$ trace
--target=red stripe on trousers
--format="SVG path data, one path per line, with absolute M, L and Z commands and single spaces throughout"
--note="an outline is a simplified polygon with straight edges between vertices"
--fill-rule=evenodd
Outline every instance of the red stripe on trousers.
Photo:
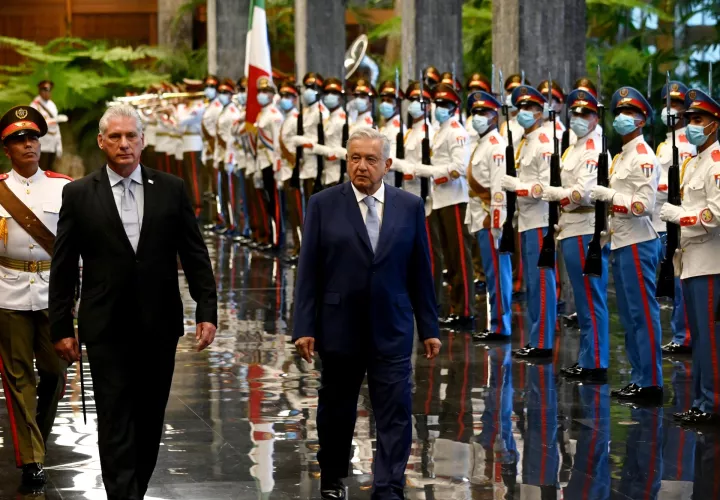
M 595 353 L 595 368 L 600 368 L 599 343 L 599 336 L 593 299 L 589 276 L 584 275 L 583 278 L 586 295 L 591 317 L 593 329 L 593 341 Z M 582 236 L 577 237 L 581 266 L 584 270 L 585 264 L 585 249 Z
M 714 295 L 714 289 L 713 276 L 708 276 L 708 328 L 711 351 L 713 374 L 713 406 L 715 410 L 715 413 L 720 413 L 720 402 L 717 397 L 720 393 L 720 374 L 718 366 L 717 351 L 717 341 L 715 333 L 715 318 Z
M 281 210 L 280 203 L 280 198 L 279 191 L 276 183 L 275 188 L 275 231 L 273 240 L 275 245 L 280 245 L 279 237 L 280 239 L 280 226 L 281 222 L 280 215 Z
M 469 286 L 467 278 L 467 268 L 465 260 L 465 253 L 462 226 L 462 222 L 460 219 L 460 209 L 459 205 L 455 205 L 456 225 L 460 254 L 462 277 L 464 289 L 464 312 L 463 316 L 469 316 Z
M 469 371 L 469 335 L 465 335 L 464 363 L 463 380 L 461 389 L 460 410 L 457 422 L 459 426 L 458 429 L 457 440 L 460 441 L 465 429 L 465 425 L 463 421 L 466 409 L 465 399 L 467 390 Z
M 2 359 L 0 357 L 0 376 L 2 379 L 2 384 L 4 389 L 10 424 L 13 443 L 14 446 L 16 465 L 19 469 L 23 464 L 20 454 L 18 433 L 17 432 L 17 423 L 15 417 L 12 396 L 7 380 Z
M 181 160 L 176 159 L 176 168 L 178 172 L 178 177 L 183 178 L 183 160 L 179 159 Z
M 546 299 L 546 280 L 544 270 L 540 268 L 540 322 L 539 343 L 538 348 L 545 348 L 545 333 Z M 541 250 L 543 243 L 543 238 L 542 227 L 537 230 L 539 247 Z
M 266 209 L 264 205 L 265 201 L 262 196 L 260 189 L 255 189 L 258 196 L 259 204 L 260 209 L 262 218 L 261 221 L 263 232 L 269 236 L 268 221 Z
M 651 445 L 650 465 L 648 472 L 648 479 L 646 487 L 646 494 L 644 498 L 652 499 L 652 491 L 654 480 L 654 476 L 656 473 L 654 464 L 655 464 L 657 449 L 657 443 L 658 439 L 657 432 L 657 421 L 658 417 L 657 412 L 653 412 L 653 438 L 652 442 L 656 445 L 652 446 Z M 637 246 L 633 246 L 634 250 Z
M 541 365 L 537 366 L 539 373 L 539 384 L 541 405 L 545 403 L 545 394 L 546 392 L 544 375 L 545 367 Z M 547 439 L 547 412 L 541 410 L 541 446 L 545 447 Z M 540 481 L 544 483 L 544 478 L 546 467 L 546 460 L 542 459 L 540 467 Z
M 433 254 L 432 239 L 430 235 L 429 219 L 426 216 L 425 221 L 426 229 L 430 254 L 431 266 L 431 273 L 434 278 L 435 275 L 435 270 L 434 263 L 435 265 Z
M 689 346 L 691 341 L 691 336 L 687 312 L 687 308 L 683 302 L 683 311 L 685 323 L 685 335 L 683 343 L 684 346 Z
M 298 215 L 298 219 L 301 227 L 303 223 L 302 204 L 300 193 L 300 189 L 296 190 L 295 189 L 297 207 Z M 296 235 L 293 236 L 296 237 Z
M 587 451 L 588 455 L 588 461 L 585 476 L 583 483 L 583 500 L 587 500 L 590 488 L 593 483 L 593 476 L 594 456 L 593 452 L 596 445 L 598 435 L 599 423 L 600 393 L 596 391 L 594 397 L 595 403 L 594 408 L 595 410 L 594 423 L 591 441 Z
M 649 308 L 649 303 L 644 283 L 644 279 L 637 245 L 632 245 L 632 249 L 636 271 L 638 278 L 638 283 L 645 313 L 645 318 L 650 338 L 650 346 L 652 365 L 652 385 L 657 387 L 656 352 L 654 347 L 655 345 L 655 334 Z
M 513 283 L 513 292 L 518 292 L 522 289 L 523 273 L 524 272 L 523 265 L 523 261 L 521 252 L 517 251 L 518 259 L 518 267 L 517 271 L 516 278 Z
M 199 211 L 201 204 L 201 198 L 199 190 L 197 169 L 196 160 L 196 152 L 190 152 L 191 163 L 192 177 L 192 184 L 193 192 L 195 200 L 195 206 L 197 211 Z
M 498 257 L 492 232 L 488 230 L 493 266 L 495 273 L 496 299 L 497 314 L 498 316 L 498 324 L 496 333 L 500 333 L 502 328 L 502 317 L 503 313 L 501 297 L 500 281 L 499 277 L 500 271 Z

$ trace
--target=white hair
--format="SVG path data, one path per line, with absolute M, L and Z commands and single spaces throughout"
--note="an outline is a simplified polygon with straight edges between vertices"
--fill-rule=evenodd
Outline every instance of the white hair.
M 143 134 L 143 125 L 141 119 L 136 110 L 132 106 L 125 104 L 120 104 L 120 105 L 109 107 L 102 116 L 99 122 L 99 130 L 101 135 L 105 135 L 110 120 L 114 118 L 126 117 L 135 119 L 136 127 L 139 134 Z
M 349 145 L 352 141 L 359 140 L 380 140 L 382 145 L 381 147 L 382 161 L 387 160 L 390 156 L 390 151 L 391 145 L 389 139 L 383 134 L 374 128 L 366 127 L 359 128 L 351 134 L 347 142 L 349 150 Z

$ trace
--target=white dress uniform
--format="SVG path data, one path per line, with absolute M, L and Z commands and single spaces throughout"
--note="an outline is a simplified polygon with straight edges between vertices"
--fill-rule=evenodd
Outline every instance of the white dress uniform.
M 513 140 L 513 146 L 516 153 L 522 139 L 524 135 L 524 128 L 518 123 L 517 118 L 510 116 L 510 131 L 512 132 Z M 503 122 L 500 128 L 500 132 L 501 136 L 507 140 L 507 122 Z
M 32 177 L 25 179 L 14 170 L 0 176 L 0 182 L 5 182 L 10 189 L 39 219 L 54 235 L 57 231 L 57 226 L 62 199 L 62 189 L 71 179 L 63 175 L 38 169 Z M 36 311 L 48 308 L 48 299 L 50 270 L 45 270 L 34 273 L 15 270 L 0 266 L 0 308 L 13 310 Z M 0 247 L 0 256 L 28 262 L 39 261 L 50 261 L 51 257 L 18 223 L 2 205 L 0 205 L 0 225 L 7 225 L 6 238 L 0 239 L 3 243 Z
M 518 231 L 522 232 L 534 229 L 548 227 L 549 209 L 548 203 L 542 200 L 543 186 L 550 184 L 550 162 L 554 147 L 552 140 L 546 127 L 540 126 L 525 137 L 515 151 L 518 182 L 516 192 L 519 215 L 518 220 Z
M 215 142 L 217 134 L 217 124 L 218 118 L 223 108 L 223 106 L 219 99 L 220 98 L 214 98 L 207 106 L 205 111 L 202 116 L 201 125 L 203 136 L 203 153 L 202 157 L 203 163 L 207 165 L 207 161 L 214 161 L 214 156 Z
M 622 152 L 615 157 L 611 166 L 609 187 L 617 192 L 612 201 L 611 238 L 611 250 L 659 238 L 652 222 L 652 216 L 655 205 L 655 200 L 660 177 L 660 169 L 656 157 L 641 135 L 622 146 Z
M 238 175 L 244 175 L 243 173 L 247 168 L 254 169 L 254 159 L 249 140 L 250 141 L 246 125 L 246 107 L 235 104 L 239 111 L 239 116 L 232 126 L 232 133 L 233 137 L 232 144 L 228 144 L 228 151 L 226 154 L 226 162 L 231 163 L 235 166 L 234 172 Z
M 156 113 L 157 119 L 156 142 L 156 152 L 165 153 L 169 159 L 165 158 L 164 164 L 160 166 L 170 172 L 174 171 L 174 164 L 177 145 L 177 140 L 180 136 L 177 124 L 172 116 L 165 113 Z
M 502 228 L 506 218 L 507 206 L 505 191 L 501 188 L 501 182 L 506 170 L 506 141 L 496 128 L 481 137 L 476 133 L 478 140 L 476 148 L 472 152 L 470 162 L 472 169 L 472 176 L 482 187 L 487 188 L 489 192 L 487 198 L 489 205 L 480 193 L 470 198 L 466 214 L 465 221 L 470 232 L 474 234 L 483 229 L 485 220 L 489 217 L 489 227 L 498 229 Z
M 335 183 L 342 182 L 340 178 L 340 157 L 345 154 L 342 144 L 342 130 L 345 124 L 346 114 L 342 107 L 341 105 L 329 114 L 329 117 L 324 121 L 325 147 L 313 150 L 321 154 L 326 157 L 322 178 L 322 184 L 325 186 Z M 305 128 L 307 133 L 307 124 Z
M 303 123 L 304 133 L 303 137 L 308 139 L 310 143 L 317 144 L 318 135 L 317 133 L 318 125 L 322 119 L 323 122 L 330 116 L 327 109 L 319 100 L 309 106 L 305 106 L 303 110 Z M 315 179 L 317 176 L 317 163 L 316 158 L 312 157 L 310 151 L 306 150 L 303 163 L 300 174 L 300 179 Z M 306 142 L 301 139 L 300 145 Z M 295 147 L 300 144 L 294 144 Z
M 286 115 L 280 130 L 280 147 L 277 153 L 279 167 L 275 175 L 276 181 L 283 184 L 291 179 L 295 164 L 291 164 L 288 157 L 285 152 L 287 152 L 294 156 L 296 152 L 293 139 L 297 134 L 297 120 L 299 116 L 299 112 L 296 108 L 292 108 Z
M 661 168 L 661 172 L 653 215 L 653 224 L 657 232 L 665 232 L 667 229 L 666 223 L 660 220 L 660 211 L 662 206 L 668 199 L 668 174 L 672 161 L 672 132 L 669 131 L 665 140 L 657 148 L 656 152 L 657 160 Z M 696 148 L 688 140 L 685 133 L 685 127 L 676 130 L 675 136 L 675 142 L 678 149 L 678 166 L 682 166 L 685 161 L 689 158 L 696 155 Z
M 270 167 L 274 167 L 276 160 L 276 151 L 279 151 L 279 141 L 280 131 L 283 121 L 283 114 L 279 111 L 275 105 L 271 103 L 262 108 L 259 113 L 255 125 L 257 132 L 256 155 L 254 173 L 255 184 L 256 188 L 262 188 L 262 169 Z
M 233 127 L 240 118 L 240 111 L 235 103 L 232 101 L 226 105 L 218 116 L 216 132 L 216 146 L 214 156 L 214 163 L 217 167 L 222 163 L 226 172 L 232 172 L 235 163 L 227 163 L 228 156 L 232 153 L 233 143 L 234 145 Z
M 56 104 L 51 100 L 46 101 L 39 96 L 36 96 L 30 105 L 41 113 L 47 122 L 48 128 L 47 134 L 39 139 L 42 153 L 52 153 L 56 154 L 57 158 L 61 158 L 63 153 L 62 142 L 58 119 L 59 115 Z
M 406 133 L 404 137 L 405 145 L 405 160 L 396 160 L 392 169 L 403 172 L 403 189 L 417 196 L 421 195 L 421 183 L 420 178 L 416 176 L 416 167 L 422 164 L 422 140 L 424 139 L 427 126 L 427 121 L 421 120 L 414 121 L 410 129 Z M 432 140 L 436 130 L 431 129 L 429 132 L 430 146 L 432 149 Z M 426 202 L 426 216 L 428 216 L 433 204 Z M 428 200 L 432 200 L 429 195 Z
M 156 145 L 157 140 L 156 136 L 157 128 L 157 119 L 154 113 L 151 112 L 146 114 L 143 110 L 139 110 L 139 115 L 143 124 L 143 130 L 145 142 L 145 147 L 150 146 L 154 148 Z M 150 165 L 150 167 L 155 168 L 155 165 Z
M 182 152 L 202 151 L 203 147 L 201 128 L 202 119 L 205 109 L 204 100 L 194 100 L 187 103 L 182 103 L 177 106 L 177 117 L 180 130 L 182 134 Z
M 363 113 L 359 114 L 355 120 L 350 124 L 349 131 L 350 136 L 356 130 L 363 127 L 374 127 L 374 121 L 371 109 Z
M 400 130 L 400 121 L 397 114 L 387 120 L 383 126 L 378 130 L 390 141 L 390 157 L 394 163 L 396 162 L 397 140 L 397 135 Z M 387 172 L 383 179 L 385 183 L 394 186 L 395 184 L 395 174 L 392 169 Z M 405 129 L 405 125 L 403 124 L 402 134 L 404 139 Z

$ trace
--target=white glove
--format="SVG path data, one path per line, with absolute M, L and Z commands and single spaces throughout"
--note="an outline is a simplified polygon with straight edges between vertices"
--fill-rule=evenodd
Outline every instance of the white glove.
M 404 171 L 404 167 L 405 161 L 404 159 L 393 158 L 393 160 L 391 166 L 391 170 L 397 172 L 402 172 Z
M 67 115 L 63 114 L 58 114 L 56 117 L 56 121 L 59 125 L 59 123 L 64 123 L 68 122 L 68 118 Z
M 235 164 L 233 163 L 228 162 L 224 163 L 224 171 L 228 174 L 232 174 L 235 168 Z
M 608 231 L 601 231 L 600 236 L 601 234 L 600 244 L 601 248 L 604 248 L 610 241 L 610 237 Z
M 293 136 L 290 140 L 294 147 L 303 146 L 303 147 L 309 144 L 312 146 L 316 145 L 317 141 L 310 137 L 306 136 Z
M 516 177 L 513 177 L 505 174 L 501 180 L 501 186 L 503 190 L 512 192 L 516 191 L 520 182 Z
M 314 144 L 311 150 L 312 154 L 323 156 L 327 157 L 332 155 L 333 153 L 332 149 L 330 147 L 323 145 L 318 144 Z
M 607 202 L 611 201 L 616 193 L 617 192 L 613 189 L 598 185 L 597 185 L 592 188 L 590 195 L 590 199 L 594 201 L 602 201 Z
M 679 224 L 681 218 L 684 211 L 683 211 L 682 207 L 678 206 L 668 203 L 664 203 L 661 208 L 660 214 L 660 218 L 662 221 L 674 223 Z
M 430 177 L 433 175 L 432 166 L 421 164 L 416 164 L 413 169 L 415 176 L 422 177 Z
M 276 180 L 276 183 L 278 190 L 282 190 L 284 185 L 284 184 L 282 180 Z
M 566 189 L 561 187 L 545 186 L 543 190 L 542 200 L 548 202 L 552 202 L 559 201 L 565 198 L 566 193 Z
M 347 155 L 347 149 L 340 146 L 332 149 L 332 154 L 338 158 L 336 159 L 345 159 Z
M 490 231 L 493 237 L 495 248 L 498 250 L 502 235 L 502 228 L 491 228 Z

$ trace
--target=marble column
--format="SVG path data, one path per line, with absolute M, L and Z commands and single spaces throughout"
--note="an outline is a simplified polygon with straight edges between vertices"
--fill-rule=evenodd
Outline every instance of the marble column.
M 174 49 L 192 47 L 192 14 L 188 12 L 181 17 L 173 30 L 173 21 L 179 8 L 184 4 L 186 0 L 158 0 L 157 7 L 157 22 L 158 44 L 167 47 Z
M 318 72 L 325 77 L 341 77 L 344 60 L 344 56 L 347 46 L 345 16 L 347 0 L 295 0 L 295 57 L 299 82 L 308 71 Z
M 210 72 L 222 78 L 229 77 L 235 81 L 244 75 L 246 48 L 246 41 L 248 28 L 250 0 L 208 0 L 208 64 Z M 214 7 L 211 13 L 211 2 Z M 210 15 L 214 15 L 212 21 Z M 211 34 L 211 23 L 213 28 Z

